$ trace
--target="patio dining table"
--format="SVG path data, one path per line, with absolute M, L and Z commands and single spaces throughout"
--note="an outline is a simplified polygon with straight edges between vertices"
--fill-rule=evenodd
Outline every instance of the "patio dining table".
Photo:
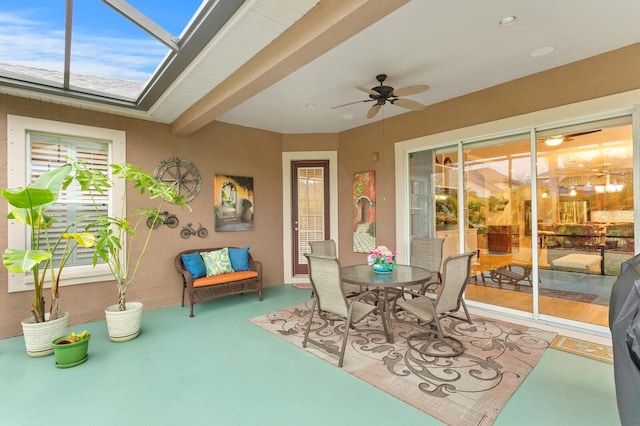
M 420 267 L 408 265 L 397 265 L 397 268 L 389 273 L 384 274 L 376 273 L 370 265 L 362 264 L 346 266 L 341 268 L 342 280 L 345 283 L 354 284 L 370 288 L 375 287 L 381 289 L 382 299 L 382 320 L 386 322 L 387 342 L 393 343 L 393 335 L 391 319 L 391 313 L 389 307 L 389 291 L 401 287 L 417 285 L 421 285 L 429 281 L 433 277 L 433 272 Z

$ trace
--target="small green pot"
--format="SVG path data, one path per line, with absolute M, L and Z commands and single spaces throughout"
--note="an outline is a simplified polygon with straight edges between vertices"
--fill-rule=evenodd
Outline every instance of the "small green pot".
M 63 336 L 56 339 L 52 342 L 54 350 L 56 365 L 59 368 L 70 368 L 84 363 L 88 358 L 88 346 L 91 335 L 87 334 L 85 338 L 76 342 L 68 342 L 68 335 Z

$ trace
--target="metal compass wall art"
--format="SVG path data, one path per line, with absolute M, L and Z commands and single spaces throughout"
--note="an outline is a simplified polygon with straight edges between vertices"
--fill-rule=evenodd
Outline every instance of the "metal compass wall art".
M 178 189 L 180 194 L 185 196 L 185 202 L 188 202 L 196 198 L 200 191 L 202 179 L 199 171 L 195 165 L 186 159 L 178 157 L 172 157 L 164 160 L 158 164 L 154 171 L 154 175 L 159 182 L 167 183 L 175 185 Z

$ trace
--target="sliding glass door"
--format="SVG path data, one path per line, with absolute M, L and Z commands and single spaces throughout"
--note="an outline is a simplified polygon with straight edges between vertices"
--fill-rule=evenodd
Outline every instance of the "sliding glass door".
M 540 131 L 536 134 L 537 158 L 537 217 L 540 275 L 540 314 L 608 327 L 608 304 L 612 286 L 620 271 L 620 264 L 634 255 L 634 233 L 633 148 L 631 118 L 627 116 L 566 127 Z
M 409 153 L 410 236 L 445 238 L 444 256 L 465 251 L 475 251 L 472 275 L 466 294 L 467 300 L 509 311 L 516 311 L 569 323 L 577 322 L 604 327 L 608 325 L 609 295 L 622 263 L 635 254 L 634 196 L 633 141 L 631 115 L 555 128 L 531 129 L 509 135 L 473 141 L 459 141 L 448 146 Z
M 531 164 L 530 133 L 523 133 L 464 145 L 465 229 L 474 230 L 479 255 L 474 265 L 473 278 L 468 287 L 466 299 L 520 311 L 533 312 L 533 255 L 531 224 Z

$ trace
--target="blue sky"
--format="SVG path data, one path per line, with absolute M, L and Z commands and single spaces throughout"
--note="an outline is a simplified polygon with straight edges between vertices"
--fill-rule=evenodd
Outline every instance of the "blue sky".
M 162 44 L 99 0 L 74 0 L 74 9 L 71 72 L 76 73 L 139 81 L 146 81 L 169 50 Z M 0 0 L 0 62 L 59 71 L 63 71 L 64 49 L 65 0 Z M 130 4 L 146 15 L 177 38 L 200 5 L 201 0 L 129 0 Z

